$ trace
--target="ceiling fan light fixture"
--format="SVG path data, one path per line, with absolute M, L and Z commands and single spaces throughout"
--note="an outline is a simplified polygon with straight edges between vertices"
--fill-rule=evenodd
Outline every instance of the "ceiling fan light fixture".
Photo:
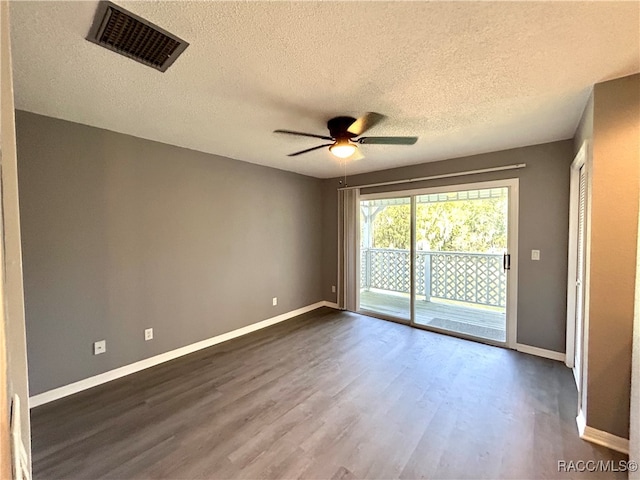
M 344 159 L 352 156 L 357 150 L 357 146 L 349 142 L 349 140 L 338 140 L 335 144 L 329 147 L 330 152 L 335 156 L 339 158 Z

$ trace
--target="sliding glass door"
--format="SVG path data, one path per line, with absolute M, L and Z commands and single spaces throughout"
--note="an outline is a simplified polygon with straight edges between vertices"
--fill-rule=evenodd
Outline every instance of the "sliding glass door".
M 517 180 L 500 181 L 403 192 L 403 196 L 381 195 L 363 195 L 360 206 L 360 311 L 385 318 L 406 322 L 419 327 L 498 344 L 513 344 L 516 330 L 510 323 L 515 324 L 515 272 L 509 268 L 515 264 L 517 221 Z
M 411 317 L 411 252 L 410 248 L 411 236 L 411 197 L 395 197 L 386 199 L 361 201 L 360 260 L 360 309 L 377 313 L 390 318 L 409 321 Z
M 505 255 L 507 251 L 508 197 L 508 188 L 502 187 L 420 195 L 416 197 L 416 276 L 415 317 L 415 324 L 502 343 L 506 341 L 506 284 Z

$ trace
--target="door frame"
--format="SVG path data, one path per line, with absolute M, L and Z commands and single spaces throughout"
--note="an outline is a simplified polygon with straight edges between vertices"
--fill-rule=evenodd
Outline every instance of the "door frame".
M 440 186 L 366 194 L 360 196 L 360 200 L 373 200 L 389 198 L 410 197 L 412 212 L 415 211 L 415 197 L 419 195 L 443 193 L 464 190 L 472 190 L 492 188 L 508 188 L 509 193 L 508 210 L 508 241 L 507 250 L 511 257 L 511 268 L 507 272 L 506 323 L 506 342 L 496 342 L 479 338 L 431 328 L 415 323 L 414 307 L 415 293 L 414 277 L 415 237 L 415 221 L 413 212 L 411 216 L 411 243 L 410 247 L 411 269 L 412 276 L 410 302 L 411 307 L 410 322 L 390 318 L 385 315 L 379 315 L 364 309 L 363 313 L 381 318 L 411 325 L 422 329 L 443 332 L 455 336 L 493 345 L 502 346 L 515 350 L 517 346 L 517 313 L 518 269 L 518 228 L 519 206 L 519 178 L 508 178 L 506 179 L 467 183 L 457 183 Z M 358 259 L 359 257 L 360 242 L 358 242 Z M 358 293 L 361 288 L 358 283 Z M 359 302 L 358 303 L 358 311 L 360 311 Z
M 588 342 L 584 341 L 588 334 L 586 328 L 588 324 L 588 279 L 590 215 L 590 197 L 591 169 L 589 159 L 589 142 L 585 140 L 575 157 L 571 165 L 571 172 L 569 202 L 569 232 L 568 255 L 567 296 L 566 352 L 565 361 L 566 366 L 572 369 L 579 395 L 580 406 L 582 402 L 581 396 L 585 379 Z M 581 338 L 576 338 L 576 294 L 578 243 L 578 213 L 580 172 L 581 168 L 584 168 L 586 190 L 585 195 L 584 254 L 585 264 L 583 268 L 582 291 L 582 311 Z M 577 371 L 575 362 L 576 342 L 581 342 L 580 372 Z

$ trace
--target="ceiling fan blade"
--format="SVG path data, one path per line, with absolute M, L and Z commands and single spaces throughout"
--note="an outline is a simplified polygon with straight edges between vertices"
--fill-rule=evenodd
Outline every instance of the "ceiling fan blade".
M 384 115 L 373 112 L 369 112 L 359 118 L 349 126 L 348 131 L 356 136 L 362 135 L 363 133 L 371 128 L 385 118 Z
M 412 145 L 416 143 L 419 137 L 405 137 L 395 136 L 393 137 L 363 137 L 356 140 L 355 141 L 361 144 L 377 144 L 400 145 Z
M 274 130 L 274 133 L 279 133 L 300 136 L 309 137 L 322 139 L 327 140 L 333 140 L 333 138 L 331 137 L 313 134 L 301 132 L 287 130 L 283 130 L 279 129 L 278 130 Z
M 310 152 L 315 150 L 333 145 L 334 144 L 325 144 L 307 149 L 290 154 L 287 156 L 291 157 L 299 155 Z

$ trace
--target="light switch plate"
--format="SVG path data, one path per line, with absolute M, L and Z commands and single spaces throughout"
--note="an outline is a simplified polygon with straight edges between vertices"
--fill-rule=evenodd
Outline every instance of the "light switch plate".
M 536 261 L 540 260 L 540 250 L 532 250 L 531 253 L 531 259 Z

